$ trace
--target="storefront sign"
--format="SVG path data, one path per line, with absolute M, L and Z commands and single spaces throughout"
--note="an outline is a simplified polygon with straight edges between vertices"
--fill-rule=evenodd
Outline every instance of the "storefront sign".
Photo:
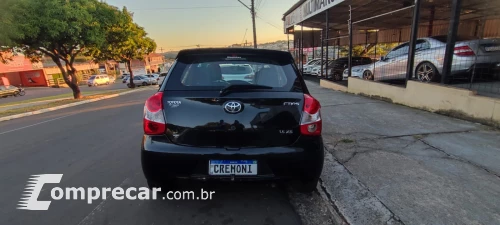
M 305 2 L 296 9 L 289 14 L 285 16 L 284 27 L 286 32 L 287 28 L 298 24 L 309 18 L 322 12 L 334 6 L 344 2 L 344 0 L 308 0 Z

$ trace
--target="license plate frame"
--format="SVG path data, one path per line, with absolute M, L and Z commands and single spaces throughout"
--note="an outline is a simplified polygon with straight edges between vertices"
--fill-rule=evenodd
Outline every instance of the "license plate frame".
M 229 176 L 233 175 L 238 176 L 256 176 L 258 173 L 258 164 L 257 160 L 209 160 L 208 167 L 208 174 L 211 176 Z

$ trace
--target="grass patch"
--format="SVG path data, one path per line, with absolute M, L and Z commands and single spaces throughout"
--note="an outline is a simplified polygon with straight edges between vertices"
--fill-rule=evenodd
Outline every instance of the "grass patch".
M 59 106 L 77 102 L 98 98 L 110 95 L 117 94 L 123 92 L 131 90 L 129 89 L 121 89 L 119 90 L 107 91 L 103 93 L 96 94 L 84 96 L 80 99 L 67 99 L 51 102 L 44 104 L 26 107 L 8 110 L 2 111 L 0 113 L 0 117 L 2 117 L 14 115 L 44 109 Z
M 44 97 L 39 98 L 31 99 L 20 101 L 12 102 L 0 104 L 0 107 L 16 105 L 29 103 L 52 100 L 64 98 L 71 98 L 73 97 L 73 93 L 65 93 L 67 94 L 62 94 Z M 86 96 L 99 94 L 103 94 L 108 92 L 110 91 L 89 91 L 85 92 L 81 92 L 82 96 Z M 21 98 L 23 97 L 18 97 Z

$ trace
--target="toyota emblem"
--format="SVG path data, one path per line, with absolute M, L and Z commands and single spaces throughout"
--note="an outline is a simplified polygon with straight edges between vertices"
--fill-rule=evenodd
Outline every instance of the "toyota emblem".
M 242 104 L 239 102 L 233 101 L 229 101 L 225 103 L 223 107 L 224 107 L 224 110 L 228 113 L 235 114 L 241 112 L 243 108 Z

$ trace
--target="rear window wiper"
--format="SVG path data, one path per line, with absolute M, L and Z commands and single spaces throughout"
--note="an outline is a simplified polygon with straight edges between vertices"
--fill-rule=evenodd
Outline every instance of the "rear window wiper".
M 260 85 L 242 84 L 235 84 L 227 86 L 220 90 L 220 96 L 224 96 L 233 91 L 238 91 L 253 90 L 257 90 L 261 89 L 262 90 L 267 90 L 272 89 L 274 88 L 270 86 Z

